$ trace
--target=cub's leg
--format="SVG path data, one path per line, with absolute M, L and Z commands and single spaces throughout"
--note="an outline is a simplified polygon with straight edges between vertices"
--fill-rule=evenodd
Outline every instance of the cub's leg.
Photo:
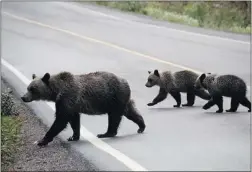
M 148 106 L 152 106 L 157 104 L 158 103 L 162 101 L 167 97 L 168 93 L 164 88 L 160 88 L 159 93 L 153 100 L 152 102 L 147 104 Z
M 202 107 L 205 111 L 206 110 L 210 108 L 216 104 L 216 102 L 212 99 L 211 99 Z
M 218 107 L 219 109 L 215 112 L 218 113 L 222 113 L 223 111 L 223 97 L 221 96 L 214 96 L 213 98 L 216 103 L 216 104 Z
M 187 94 L 187 103 L 186 104 L 182 104 L 182 106 L 193 106 L 195 101 L 195 93 L 193 88 L 189 88 L 191 89 L 188 89 Z
M 203 107 L 203 109 L 207 110 L 208 109 L 215 105 L 215 103 L 218 107 L 219 109 L 215 112 L 218 113 L 222 113 L 223 111 L 223 100 L 222 96 L 213 96 L 213 98 L 206 103 Z
M 246 98 L 248 97 L 244 97 L 240 102 L 240 104 L 241 104 L 246 107 L 249 108 L 248 112 L 251 112 L 251 102 Z
M 180 92 L 176 91 L 171 91 L 170 93 L 173 98 L 174 98 L 177 103 L 178 104 L 173 106 L 175 107 L 180 107 L 181 103 L 181 96 Z
M 239 99 L 235 98 L 237 97 L 232 97 L 231 100 L 231 105 L 230 109 L 226 110 L 226 112 L 236 112 L 238 108 L 239 104 Z
M 211 98 L 210 94 L 206 91 L 203 89 L 194 89 L 195 95 L 201 98 L 202 99 L 206 100 L 210 100 Z

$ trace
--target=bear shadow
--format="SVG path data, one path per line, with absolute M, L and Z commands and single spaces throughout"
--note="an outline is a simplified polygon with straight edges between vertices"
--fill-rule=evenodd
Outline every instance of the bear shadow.
M 90 142 L 84 138 L 80 138 L 80 140 L 76 141 L 66 141 L 66 142 L 71 144 L 72 145 L 78 146 L 81 145 L 90 144 Z
M 247 115 L 251 112 L 243 111 L 230 112 L 226 112 L 225 110 L 221 113 L 217 113 L 214 111 L 203 112 L 205 113 L 203 114 L 212 115 L 219 115 L 223 116 L 226 115 L 224 116 L 231 115 Z
M 129 140 L 131 138 L 138 137 L 143 134 L 145 133 L 138 134 L 140 133 L 132 133 L 134 134 L 120 135 L 118 133 L 118 135 L 114 137 L 104 138 L 98 138 L 96 139 L 100 139 L 105 142 L 106 141 L 107 143 L 111 143 L 124 140 L 126 139 Z M 69 141 L 71 142 L 65 141 L 73 145 L 79 146 L 80 145 L 90 144 L 90 142 L 84 138 L 81 137 L 79 141 Z
M 184 106 L 184 107 L 182 106 L 178 108 L 176 107 L 170 106 L 172 107 L 152 107 L 148 108 L 148 110 L 155 111 L 175 111 L 182 110 L 195 109 L 202 108 L 202 105 L 195 105 L 193 106 Z
M 139 133 L 141 134 L 137 133 L 131 133 L 133 134 L 120 135 L 114 136 L 116 137 L 108 138 L 102 138 L 104 139 L 101 139 L 105 141 L 105 139 L 107 143 L 114 143 L 120 141 L 128 140 L 132 139 L 136 137 L 138 137 L 146 133 Z

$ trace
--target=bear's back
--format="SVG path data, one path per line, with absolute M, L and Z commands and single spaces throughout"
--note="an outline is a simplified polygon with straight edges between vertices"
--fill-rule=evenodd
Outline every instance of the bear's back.
M 193 88 L 194 85 L 198 76 L 197 74 L 191 71 L 185 70 L 181 71 L 179 71 L 174 73 L 174 75 L 176 86 L 181 92 L 186 92 L 188 88 Z
M 123 79 L 116 76 L 115 74 L 107 72 L 96 72 L 94 73 L 90 73 L 81 75 L 77 75 L 76 74 L 75 79 L 79 86 L 81 90 L 79 93 L 79 97 L 78 98 L 80 107 L 81 107 L 83 113 L 101 113 L 109 111 L 109 109 L 117 107 L 122 105 L 129 101 L 130 95 L 130 89 L 128 84 L 126 80 Z
M 97 99 L 104 100 L 115 99 L 115 97 L 122 96 L 117 94 L 124 94 L 124 93 L 128 94 L 130 91 L 129 85 L 128 85 L 127 81 L 119 77 L 112 73 L 100 71 L 98 72 L 91 73 L 80 75 L 76 75 L 76 81 L 81 89 L 81 95 L 89 99 Z

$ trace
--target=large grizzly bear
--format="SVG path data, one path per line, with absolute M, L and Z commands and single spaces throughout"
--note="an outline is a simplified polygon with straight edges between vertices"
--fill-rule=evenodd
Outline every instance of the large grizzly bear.
M 29 102 L 42 100 L 55 102 L 56 110 L 55 120 L 51 127 L 44 137 L 37 143 L 40 146 L 46 145 L 66 127 L 68 122 L 69 122 L 73 130 L 73 135 L 67 141 L 75 141 L 79 140 L 80 134 L 80 113 L 83 113 L 91 115 L 101 115 L 107 113 L 108 115 L 108 128 L 106 133 L 97 135 L 98 138 L 113 137 L 117 135 L 117 131 L 123 115 L 134 122 L 139 126 L 138 133 L 142 133 L 145 129 L 146 126 L 142 117 L 137 111 L 134 106 L 134 102 L 131 98 L 131 91 L 129 85 L 126 80 L 115 75 L 115 74 L 103 71 L 79 75 L 74 75 L 65 71 L 51 76 L 48 72 L 41 78 L 33 74 L 33 80 L 27 88 L 27 93 L 20 98 L 25 102 Z

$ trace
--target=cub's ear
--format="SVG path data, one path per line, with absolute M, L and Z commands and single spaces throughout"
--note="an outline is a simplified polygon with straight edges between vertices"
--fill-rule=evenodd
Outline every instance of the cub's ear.
M 32 74 L 32 79 L 35 79 L 37 76 L 34 74 Z
M 48 73 L 46 73 L 42 78 L 41 80 L 46 83 L 48 83 L 48 82 L 50 78 L 50 74 Z
M 158 70 L 156 70 L 158 69 L 154 70 L 154 75 L 158 76 L 159 77 L 160 76 Z
M 201 75 L 199 79 L 201 83 L 202 83 L 205 78 L 206 78 L 206 74 L 205 73 L 201 74 Z
M 148 71 L 148 74 L 152 73 L 150 72 L 152 71 Z

